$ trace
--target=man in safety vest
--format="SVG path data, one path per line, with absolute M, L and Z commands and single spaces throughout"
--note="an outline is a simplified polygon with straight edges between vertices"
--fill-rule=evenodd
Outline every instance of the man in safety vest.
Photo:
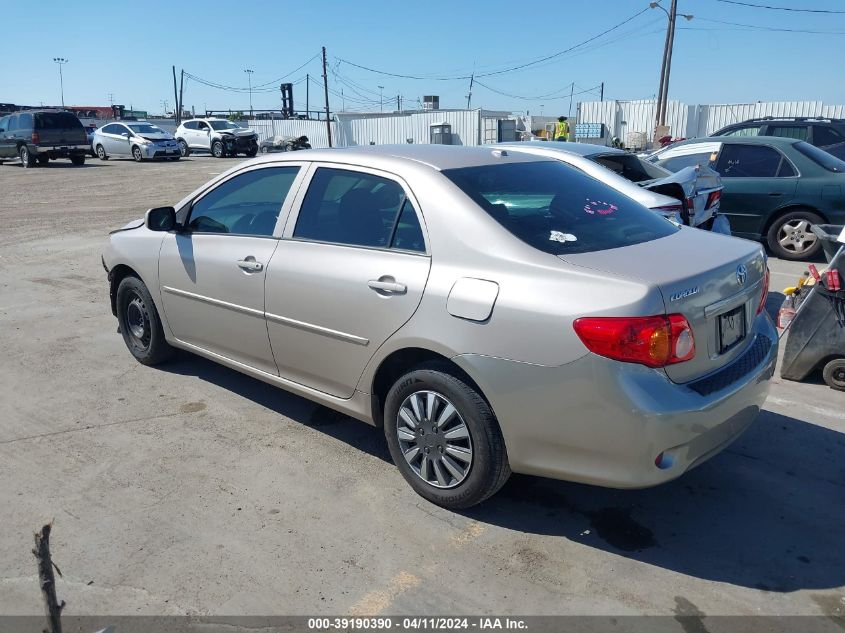
M 566 117 L 562 116 L 558 118 L 558 122 L 555 124 L 554 137 L 554 141 L 568 141 L 569 131 L 569 125 Z

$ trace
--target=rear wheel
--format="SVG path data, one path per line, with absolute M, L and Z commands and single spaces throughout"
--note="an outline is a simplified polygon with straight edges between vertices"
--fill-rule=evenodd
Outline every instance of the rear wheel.
M 35 158 L 30 151 L 27 146 L 23 145 L 19 149 L 19 155 L 21 163 L 24 168 L 29 168 L 35 166 Z
M 225 153 L 223 143 L 220 141 L 213 141 L 211 148 L 211 152 L 213 156 L 217 158 L 221 158 L 225 156 Z
M 155 365 L 168 359 L 173 354 L 173 348 L 166 342 L 161 322 L 154 303 L 145 284 L 136 277 L 130 276 L 123 279 L 118 286 L 116 301 L 120 329 L 125 343 L 131 354 L 141 363 L 147 365 Z
M 845 358 L 830 360 L 825 366 L 823 370 L 823 379 L 828 386 L 836 390 L 845 391 Z
M 143 160 L 143 155 L 141 150 L 139 146 L 133 146 L 132 150 L 132 154 L 133 158 L 136 162 L 142 162 Z
M 40 166 L 47 166 L 49 162 L 49 156 L 45 154 L 41 154 L 37 156 L 37 161 Z
M 86 159 L 85 155 L 74 155 L 70 157 L 71 163 L 75 166 L 83 166 Z
M 96 154 L 99 159 L 103 161 L 107 160 L 108 158 L 103 146 L 98 144 L 96 147 Z
M 416 492 L 433 503 L 451 509 L 462 509 L 478 504 L 499 490 L 510 474 L 504 442 L 495 416 L 487 403 L 475 389 L 453 373 L 447 365 L 438 362 L 423 365 L 399 378 L 388 393 L 385 405 L 384 431 L 393 460 L 406 480 Z
M 181 157 L 186 157 L 190 155 L 190 150 L 187 144 L 183 139 L 178 139 L 178 145 Z
M 797 210 L 789 212 L 776 219 L 771 226 L 767 234 L 767 243 L 773 254 L 780 258 L 795 261 L 808 259 L 814 257 L 821 248 L 821 243 L 811 229 L 811 225 L 822 223 L 822 218 L 813 212 Z

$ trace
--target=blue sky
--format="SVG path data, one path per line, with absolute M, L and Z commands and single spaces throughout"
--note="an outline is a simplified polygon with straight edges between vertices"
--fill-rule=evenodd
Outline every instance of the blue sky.
M 294 82 L 296 108 L 305 109 L 305 74 L 320 80 L 319 47 L 328 47 L 331 110 L 378 110 L 381 92 L 387 109 L 394 106 L 399 93 L 406 108 L 418 107 L 417 100 L 427 94 L 441 95 L 441 107 L 465 107 L 469 78 L 440 81 L 432 77 L 479 77 L 472 90 L 472 106 L 547 114 L 568 113 L 570 85 L 574 83 L 573 113 L 578 100 L 598 99 L 597 85 L 604 81 L 606 99 L 650 98 L 656 92 L 667 18 L 659 9 L 647 10 L 618 28 L 569 53 L 512 72 L 483 76 L 563 51 L 616 25 L 648 7 L 648 0 L 602 0 L 522 3 L 511 0 L 456 0 L 258 1 L 239 3 L 148 0 L 143 2 L 7 0 L 3 5 L 3 24 L 31 24 L 36 30 L 24 56 L 8 50 L 0 63 L 0 101 L 32 105 L 60 103 L 58 69 L 52 57 L 65 57 L 64 88 L 66 105 L 104 105 L 112 92 L 115 102 L 158 113 L 164 100 L 173 108 L 172 65 L 211 83 L 246 89 L 248 67 L 255 86 L 270 84 L 252 95 L 254 108 L 279 108 L 278 77 Z M 716 0 L 679 0 L 679 12 L 694 14 L 693 21 L 679 19 L 669 97 L 691 103 L 751 102 L 758 100 L 818 100 L 845 104 L 845 88 L 840 61 L 845 39 L 845 14 L 818 14 L 759 9 Z M 249 93 L 216 89 L 188 79 L 183 102 L 187 108 L 249 109 Z M 844 0 L 746 0 L 756 4 L 845 11 Z M 322 107 L 322 88 L 315 83 L 310 88 L 310 108 Z M 347 62 L 390 73 L 430 78 L 415 80 L 368 72 Z M 790 29 L 817 33 L 763 30 Z

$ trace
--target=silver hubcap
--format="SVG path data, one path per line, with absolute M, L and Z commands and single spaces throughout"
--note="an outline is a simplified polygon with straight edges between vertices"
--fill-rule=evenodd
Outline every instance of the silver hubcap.
M 104 150 L 102 146 L 98 146 L 97 149 L 97 154 L 100 159 L 104 158 L 105 154 Z
M 213 153 L 215 157 L 220 157 L 223 153 L 221 144 L 217 143 L 213 145 Z
M 135 149 L 133 152 L 134 156 L 136 160 L 140 161 L 142 157 L 140 149 L 136 148 Z
M 399 447 L 414 473 L 424 481 L 434 487 L 446 489 L 459 485 L 469 474 L 473 457 L 472 441 L 467 427 L 454 405 L 441 394 L 431 391 L 418 391 L 407 397 L 400 407 L 396 421 Z
M 786 250 L 793 253 L 802 253 L 808 251 L 815 245 L 817 238 L 811 230 L 811 224 L 806 220 L 796 219 L 787 222 L 783 224 L 778 234 L 778 243 Z
M 143 349 L 148 348 L 150 341 L 150 325 L 148 311 L 143 301 L 136 295 L 128 303 L 126 309 L 126 323 L 130 338 L 135 345 Z

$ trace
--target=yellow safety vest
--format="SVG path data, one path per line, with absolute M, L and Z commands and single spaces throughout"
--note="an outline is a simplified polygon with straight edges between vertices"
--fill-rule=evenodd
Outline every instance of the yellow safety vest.
M 555 125 L 555 138 L 568 138 L 569 130 L 569 126 L 568 122 L 564 121 L 565 122 L 557 122 Z

